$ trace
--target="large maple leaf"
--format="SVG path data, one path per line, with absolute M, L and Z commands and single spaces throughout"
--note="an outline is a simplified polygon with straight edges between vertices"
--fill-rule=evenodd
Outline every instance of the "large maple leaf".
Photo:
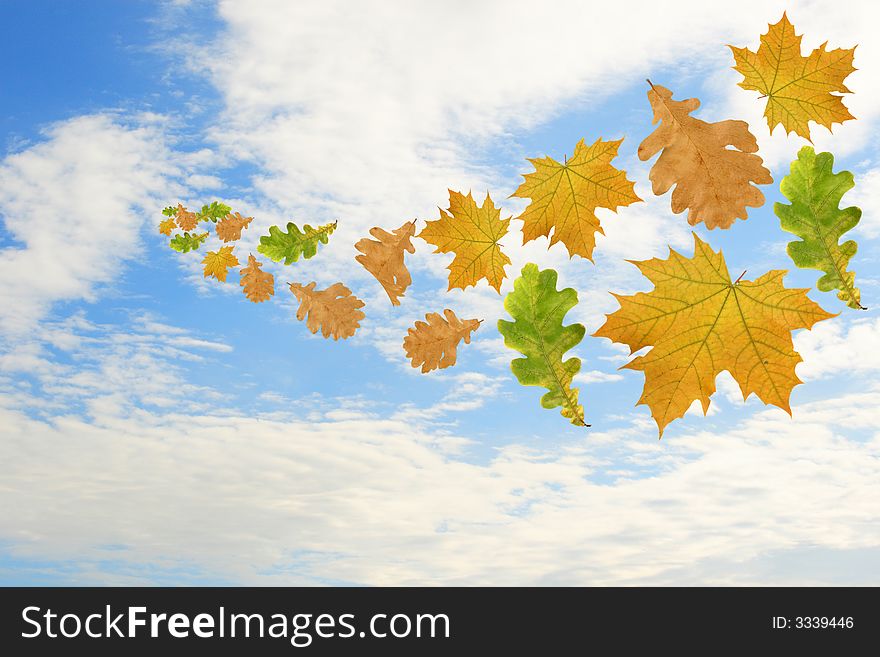
M 285 265 L 290 265 L 301 257 L 308 260 L 317 253 L 318 244 L 327 244 L 330 236 L 335 230 L 337 226 L 336 222 L 320 226 L 316 228 L 306 224 L 301 231 L 293 222 L 288 222 L 287 227 L 287 232 L 283 232 L 278 226 L 271 226 L 269 230 L 270 235 L 261 237 L 257 250 L 276 262 L 283 260 Z
M 355 296 L 348 287 L 338 282 L 323 290 L 315 290 L 316 283 L 312 282 L 304 286 L 298 283 L 289 283 L 290 290 L 301 303 L 296 316 L 299 321 L 306 319 L 307 328 L 313 333 L 321 332 L 324 338 L 333 337 L 334 340 L 345 339 L 354 335 L 365 315 L 360 309 L 366 304 Z
M 577 292 L 571 288 L 556 291 L 557 272 L 551 269 L 539 271 L 537 265 L 529 263 L 524 267 L 519 278 L 514 281 L 514 289 L 505 297 L 504 307 L 515 321 L 498 320 L 498 328 L 506 346 L 521 353 L 526 357 L 514 359 L 511 364 L 512 372 L 523 386 L 542 386 L 549 391 L 542 396 L 541 405 L 548 409 L 561 406 L 561 414 L 577 426 L 586 426 L 583 408 L 578 401 L 578 389 L 571 386 L 573 378 L 580 371 L 581 361 L 576 356 L 563 361 L 564 353 L 579 344 L 585 333 L 585 327 L 577 323 L 564 326 L 562 322 L 566 313 L 577 304 Z
M 762 165 L 762 159 L 754 154 L 759 148 L 745 121 L 731 120 L 709 123 L 689 115 L 701 105 L 697 98 L 678 101 L 672 99 L 672 91 L 648 81 L 651 87 L 647 93 L 653 112 L 653 123 L 661 122 L 656 130 L 641 143 L 638 149 L 638 157 L 644 162 L 663 150 L 649 175 L 655 195 L 663 195 L 675 184 L 671 202 L 672 211 L 677 214 L 688 208 L 688 221 L 692 226 L 701 221 L 709 228 L 729 228 L 737 218 L 747 218 L 747 207 L 760 207 L 764 202 L 764 194 L 752 183 L 763 184 L 772 183 L 771 172 Z
M 504 269 L 511 261 L 501 249 L 499 241 L 507 233 L 510 219 L 500 219 L 500 209 L 496 208 L 488 193 L 482 206 L 478 207 L 470 191 L 467 196 L 449 189 L 449 211 L 440 210 L 440 219 L 428 221 L 418 236 L 436 247 L 434 253 L 454 253 L 455 257 L 449 266 L 448 289 L 464 289 L 484 278 L 498 293 L 505 274 Z
M 415 232 L 415 221 L 405 223 L 391 233 L 379 227 L 371 228 L 370 235 L 376 239 L 363 238 L 354 245 L 361 254 L 354 258 L 371 273 L 383 287 L 393 305 L 400 305 L 399 297 L 404 295 L 406 289 L 413 281 L 404 261 L 404 252 L 415 253 L 415 248 L 411 240 Z
M 643 200 L 634 193 L 634 183 L 626 178 L 626 172 L 611 165 L 623 140 L 605 141 L 601 138 L 588 147 L 582 138 L 576 145 L 573 156 L 560 163 L 550 157 L 529 160 L 536 171 L 522 175 L 525 179 L 512 196 L 532 199 L 520 218 L 523 222 L 523 244 L 542 236 L 550 236 L 550 246 L 561 241 L 566 247 L 570 256 L 578 255 L 591 260 L 595 242 L 595 233 L 605 234 L 595 213 L 597 208 L 605 208 L 615 211 L 619 208 Z
M 783 229 L 802 239 L 788 243 L 787 252 L 798 267 L 816 269 L 825 272 L 816 285 L 820 291 L 838 290 L 838 297 L 853 309 L 864 309 L 860 302 L 860 292 L 854 283 L 854 273 L 846 271 L 850 260 L 857 250 L 857 244 L 852 239 L 840 244 L 841 235 L 858 225 L 862 211 L 856 207 L 840 208 L 839 204 L 844 194 L 854 187 L 853 175 L 848 170 L 833 174 L 833 155 L 827 152 L 816 154 L 812 147 L 806 146 L 799 151 L 797 160 L 792 162 L 790 172 L 781 182 L 781 191 L 791 202 L 791 206 L 778 202 L 773 206 Z
M 421 372 L 426 373 L 435 369 L 442 369 L 455 365 L 457 357 L 457 346 L 462 339 L 466 345 L 470 343 L 471 333 L 479 328 L 480 320 L 474 319 L 460 320 L 452 310 L 444 309 L 444 317 L 437 313 L 428 313 L 425 318 L 428 322 L 416 321 L 414 327 L 409 329 L 403 343 L 404 349 L 414 368 L 421 367 Z
M 217 252 L 209 251 L 206 255 L 202 262 L 204 266 L 204 277 L 213 277 L 222 282 L 226 281 L 229 266 L 230 267 L 239 265 L 239 261 L 233 253 L 233 246 L 225 246 L 220 248 Z
M 607 317 L 605 324 L 594 334 L 629 346 L 631 353 L 650 345 L 650 350 L 623 367 L 645 372 L 644 391 L 638 403 L 648 405 L 662 435 L 664 428 L 673 420 L 683 416 L 694 400 L 699 400 L 707 413 L 717 374 L 727 370 L 739 384 L 744 399 L 754 392 L 763 403 L 775 405 L 791 413 L 789 398 L 792 388 L 801 382 L 794 371 L 802 358 L 793 348 L 791 332 L 833 316 L 807 297 L 807 289 L 787 288 L 782 284 L 785 270 L 773 270 L 752 281 L 732 281 L 722 253 L 714 251 L 694 233 L 695 253 L 690 259 L 670 249 L 669 258 L 632 262 L 655 286 L 651 292 L 625 296 L 614 295 L 622 307 Z
M 844 84 L 845 78 L 854 71 L 853 62 L 855 48 L 826 50 L 827 41 L 804 58 L 801 52 L 801 36 L 796 34 L 792 24 L 784 13 L 779 22 L 769 26 L 768 32 L 761 36 L 757 52 L 730 46 L 736 62 L 734 68 L 745 77 L 739 87 L 760 92 L 767 102 L 764 114 L 771 132 L 780 123 L 787 133 L 793 132 L 809 140 L 810 136 L 809 122 L 813 121 L 830 129 L 833 124 L 854 119 L 837 93 L 852 93 Z
M 274 275 L 270 273 L 262 271 L 262 263 L 257 260 L 252 254 L 249 254 L 248 265 L 240 270 L 240 284 L 246 297 L 252 302 L 259 303 L 268 300 L 274 293 Z

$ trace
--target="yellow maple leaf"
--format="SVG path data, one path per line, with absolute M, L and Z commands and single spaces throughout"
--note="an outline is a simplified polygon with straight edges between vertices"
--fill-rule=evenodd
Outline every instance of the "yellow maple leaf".
M 729 228 L 737 218 L 747 219 L 747 207 L 760 207 L 764 202 L 764 195 L 755 185 L 772 183 L 770 171 L 763 166 L 761 158 L 755 154 L 759 148 L 745 121 L 731 120 L 709 123 L 689 115 L 701 105 L 698 99 L 673 100 L 671 90 L 649 81 L 648 98 L 654 113 L 653 123 L 661 123 L 638 147 L 638 157 L 644 161 L 663 151 L 649 175 L 655 195 L 663 195 L 675 184 L 671 202 L 672 211 L 677 214 L 688 208 L 688 222 L 692 225 L 702 221 L 709 228 Z
M 246 297 L 254 303 L 258 303 L 268 300 L 274 293 L 274 276 L 270 273 L 262 271 L 262 263 L 255 258 L 252 254 L 249 254 L 248 265 L 240 270 L 240 284 Z
M 734 68 L 745 77 L 738 85 L 745 89 L 759 91 L 767 100 L 764 116 L 771 131 L 781 123 L 787 134 L 793 132 L 809 140 L 810 136 L 809 121 L 813 121 L 831 130 L 832 124 L 854 119 L 837 93 L 852 93 L 844 84 L 844 79 L 856 69 L 852 66 L 855 48 L 826 50 L 827 41 L 805 57 L 801 54 L 801 35 L 797 35 L 785 12 L 779 22 L 769 26 L 768 32 L 761 36 L 757 52 L 730 46 L 736 62 Z
M 237 258 L 233 253 L 233 247 L 229 246 L 225 246 L 220 248 L 218 252 L 208 252 L 201 263 L 204 265 L 204 277 L 213 277 L 223 282 L 226 280 L 229 267 L 236 266 L 240 263 Z
M 174 218 L 169 217 L 164 220 L 160 223 L 158 227 L 159 233 L 163 235 L 170 236 L 177 226 L 177 224 Z
M 440 209 L 440 219 L 426 222 L 426 226 L 417 236 L 437 247 L 433 253 L 455 253 L 455 257 L 449 266 L 448 289 L 458 288 L 463 289 L 485 278 L 491 287 L 500 293 L 500 287 L 505 275 L 504 267 L 512 262 L 502 251 L 498 242 L 507 233 L 510 218 L 500 220 L 500 209 L 496 208 L 488 193 L 482 206 L 478 207 L 470 192 L 467 196 L 449 189 L 450 205 L 448 212 Z
M 791 333 L 794 329 L 809 328 L 817 322 L 834 316 L 824 310 L 806 296 L 808 289 L 784 288 L 782 280 L 787 271 L 773 270 L 752 281 L 732 281 L 722 253 L 714 251 L 694 233 L 695 253 L 690 259 L 670 249 L 669 258 L 632 262 L 655 286 L 651 292 L 616 297 L 621 305 L 594 334 L 629 346 L 631 353 L 650 345 L 650 350 L 623 367 L 645 372 L 644 391 L 638 403 L 648 405 L 662 435 L 664 428 L 673 420 L 683 416 L 694 400 L 700 400 L 704 413 L 708 411 L 710 396 L 714 393 L 716 376 L 726 369 L 739 384 L 744 399 L 753 393 L 766 404 L 773 404 L 791 413 L 789 401 L 792 388 L 800 382 L 794 368 L 802 359 L 793 348 Z
M 529 160 L 536 171 L 523 175 L 524 181 L 512 196 L 532 199 L 520 218 L 523 222 L 523 244 L 542 236 L 550 236 L 550 246 L 560 241 L 565 245 L 571 257 L 578 255 L 591 260 L 595 242 L 595 233 L 605 234 L 594 211 L 599 207 L 613 210 L 643 200 L 634 193 L 634 183 L 626 179 L 626 172 L 611 165 L 623 140 L 604 141 L 600 138 L 588 147 L 582 138 L 576 145 L 573 156 L 562 164 L 550 157 Z

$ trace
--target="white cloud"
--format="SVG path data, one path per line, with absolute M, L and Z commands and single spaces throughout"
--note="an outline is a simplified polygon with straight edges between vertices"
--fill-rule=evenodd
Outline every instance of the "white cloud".
M 821 322 L 809 331 L 798 332 L 794 338 L 794 346 L 805 361 L 798 366 L 797 373 L 805 381 L 821 378 L 825 376 L 845 376 L 850 377 L 855 373 L 868 373 L 880 370 L 880 351 L 877 347 L 880 343 L 880 318 L 857 318 L 847 322 L 839 318 L 832 321 Z M 854 312 L 844 309 L 848 313 Z
M 77 299 L 94 300 L 96 285 L 113 283 L 121 263 L 140 255 L 138 236 L 142 223 L 161 206 L 160 194 L 180 191 L 169 186 L 166 176 L 178 170 L 171 162 L 160 124 L 150 120 L 139 126 L 125 126 L 106 115 L 78 117 L 52 126 L 45 132 L 46 140 L 5 158 L 0 165 L 0 210 L 7 235 L 17 243 L 3 248 L 0 257 L 0 331 L 24 334 L 40 320 L 54 301 Z

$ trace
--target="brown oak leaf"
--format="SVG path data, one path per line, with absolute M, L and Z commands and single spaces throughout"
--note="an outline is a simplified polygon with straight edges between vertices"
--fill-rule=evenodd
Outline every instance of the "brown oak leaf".
M 270 273 L 261 270 L 262 264 L 251 254 L 249 254 L 248 265 L 240 270 L 240 284 L 246 297 L 253 302 L 258 303 L 268 300 L 274 293 L 274 276 Z
M 185 232 L 192 231 L 197 227 L 199 220 L 197 213 L 188 211 L 183 205 L 179 203 L 176 209 L 175 218 L 178 226 Z
M 437 313 L 430 313 L 426 315 L 427 322 L 416 321 L 414 327 L 410 328 L 403 342 L 404 349 L 414 368 L 421 367 L 421 372 L 426 373 L 435 369 L 441 369 L 453 366 L 456 362 L 458 344 L 463 339 L 466 345 L 470 343 L 471 333 L 479 328 L 481 321 L 474 319 L 460 320 L 451 309 L 444 309 L 445 319 Z
M 300 322 L 307 317 L 306 326 L 313 334 L 320 330 L 324 338 L 333 337 L 334 340 L 345 339 L 354 335 L 365 315 L 360 309 L 366 304 L 352 294 L 350 289 L 338 282 L 323 290 L 316 290 L 314 281 L 304 286 L 298 283 L 289 283 L 290 290 L 301 303 L 296 316 Z
M 391 233 L 379 227 L 371 228 L 370 235 L 376 239 L 364 238 L 355 243 L 355 248 L 362 253 L 355 257 L 378 281 L 382 285 L 394 306 L 401 305 L 398 297 L 403 296 L 412 279 L 404 261 L 404 252 L 415 253 L 415 248 L 411 241 L 415 231 L 415 221 L 405 223 Z
M 219 239 L 225 243 L 240 239 L 242 230 L 247 228 L 249 224 L 253 221 L 253 217 L 244 217 L 238 212 L 228 214 L 216 224 L 216 233 Z

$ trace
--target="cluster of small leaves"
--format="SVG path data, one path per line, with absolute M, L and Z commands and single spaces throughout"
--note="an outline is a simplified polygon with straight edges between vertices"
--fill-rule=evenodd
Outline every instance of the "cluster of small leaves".
M 772 270 L 752 280 L 732 279 L 723 256 L 694 234 L 694 253 L 691 258 L 671 250 L 667 258 L 632 262 L 655 286 L 651 292 L 615 296 L 620 306 L 594 334 L 643 352 L 624 367 L 644 372 L 644 389 L 638 404 L 647 404 L 660 432 L 698 400 L 706 413 L 718 373 L 727 370 L 737 382 L 745 399 L 751 394 L 790 413 L 790 393 L 800 381 L 794 371 L 801 357 L 793 348 L 792 332 L 833 316 L 806 297 L 807 290 L 783 287 L 784 270 Z M 671 210 L 677 214 L 687 210 L 688 224 L 727 230 L 766 200 L 759 186 L 774 182 L 758 153 L 757 141 L 744 120 L 705 121 L 691 115 L 701 106 L 698 99 L 673 100 L 673 91 L 649 82 L 648 99 L 656 128 L 637 148 L 643 162 L 659 155 L 649 174 L 655 196 L 671 193 Z M 626 172 L 613 164 L 623 140 L 598 137 L 590 144 L 582 138 L 562 161 L 546 156 L 527 160 L 533 168 L 511 196 L 529 200 L 521 215 L 523 244 L 546 237 L 549 247 L 562 242 L 570 256 L 592 261 L 598 234 L 605 234 L 597 210 L 614 210 L 642 202 Z M 416 234 L 416 219 L 390 231 L 377 226 L 355 244 L 356 260 L 376 279 L 396 308 L 413 282 L 404 257 L 415 252 L 414 236 L 433 246 L 435 253 L 450 254 L 448 291 L 485 283 L 500 294 L 511 262 L 503 247 L 512 217 L 505 218 L 488 193 L 479 206 L 472 194 L 449 190 L 449 207 Z M 776 124 L 809 140 L 811 122 L 828 127 L 853 118 L 839 94 L 850 93 L 843 81 L 851 73 L 854 49 L 826 50 L 825 44 L 803 57 L 800 38 L 785 15 L 761 37 L 757 52 L 731 46 L 742 88 L 760 92 L 766 100 L 765 116 L 771 133 Z M 557 289 L 558 272 L 527 263 L 503 303 L 513 321 L 497 321 L 505 345 L 523 355 L 510 363 L 513 374 L 522 385 L 543 387 L 542 407 L 559 410 L 575 426 L 588 426 L 574 381 L 581 368 L 580 358 L 565 356 L 584 339 L 585 326 L 562 322 L 579 301 L 574 288 Z M 804 147 L 780 186 L 790 204 L 775 204 L 782 228 L 801 239 L 788 244 L 788 254 L 798 267 L 820 269 L 819 290 L 834 290 L 850 308 L 863 308 L 849 263 L 858 249 L 854 241 L 839 242 L 860 220 L 859 208 L 839 208 L 841 198 L 854 184 L 850 172 L 833 173 L 833 155 Z M 225 282 L 230 268 L 240 265 L 231 245 L 253 221 L 215 200 L 194 214 L 181 205 L 163 208 L 159 232 L 171 237 L 170 247 L 183 253 L 199 249 L 209 234 L 194 232 L 200 222 L 211 222 L 223 246 L 204 257 L 205 276 Z M 365 316 L 364 305 L 342 281 L 320 290 L 315 282 L 287 284 L 299 304 L 296 316 L 311 333 L 336 340 L 353 337 Z M 483 320 L 461 319 L 448 307 L 413 323 L 402 343 L 407 359 L 423 373 L 455 365 L 460 343 L 468 344 Z M 336 222 L 315 227 L 289 222 L 285 230 L 273 225 L 259 241 L 256 252 L 287 266 L 315 256 L 337 228 Z M 275 295 L 275 278 L 252 253 L 238 280 L 247 299 L 259 304 Z

